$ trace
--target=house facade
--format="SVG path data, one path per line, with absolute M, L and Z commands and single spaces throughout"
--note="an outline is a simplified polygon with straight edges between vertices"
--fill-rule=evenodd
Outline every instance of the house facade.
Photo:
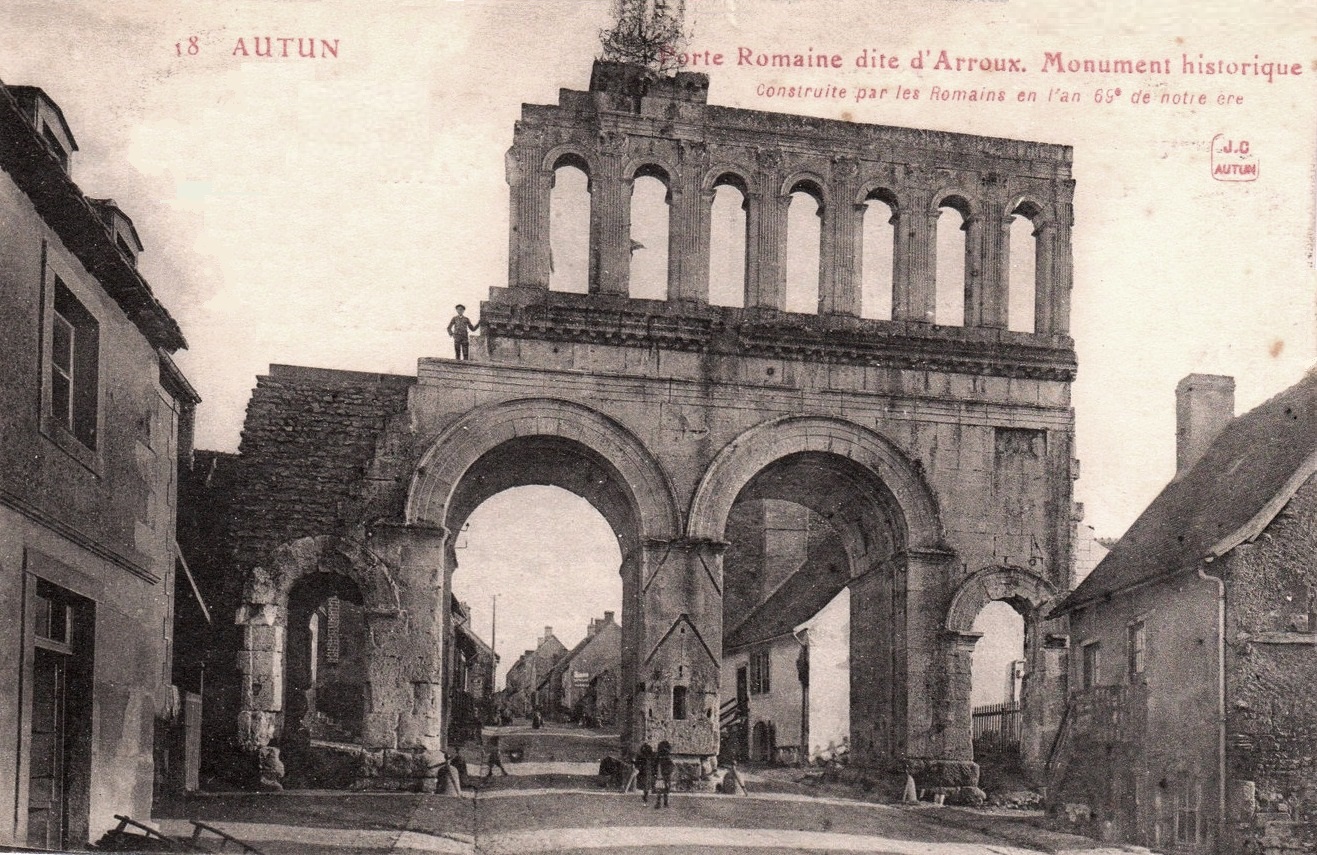
M 509 670 L 505 680 L 505 705 L 516 716 L 528 716 L 535 710 L 542 710 L 538 689 L 544 677 L 568 650 L 554 634 L 551 627 L 547 625 L 534 650 L 527 650 Z
M 578 719 L 584 714 L 583 701 L 595 678 L 607 671 L 615 671 L 620 667 L 622 633 L 613 611 L 605 611 L 603 618 L 590 620 L 586 635 L 555 667 L 551 673 L 558 682 L 557 709 L 570 718 Z M 596 687 L 595 704 L 599 703 L 599 687 Z
M 1317 705 L 1311 689 L 1317 679 L 1317 401 L 1317 373 L 1242 416 L 1233 419 L 1233 380 L 1224 376 L 1190 375 L 1178 387 L 1177 474 L 1095 569 L 1052 613 L 1070 617 L 1069 705 L 1048 765 L 1050 800 L 1102 836 L 1175 852 L 1311 852 L 1317 843 Z
M 0 635 L 9 640 L 0 650 L 0 728 L 12 742 L 0 755 L 0 795 L 13 809 L 0 812 L 0 849 L 7 844 L 51 849 L 82 848 L 114 824 L 114 814 L 149 817 L 156 767 L 153 745 L 181 709 L 171 683 L 172 631 L 176 560 L 175 517 L 178 463 L 190 455 L 192 413 L 198 399 L 169 356 L 186 345 L 178 326 L 136 268 L 142 245 L 130 219 L 112 200 L 86 199 L 70 172 L 77 143 L 57 104 L 39 88 L 0 85 L 0 331 L 0 545 Z
M 766 762 L 802 763 L 831 746 L 834 753 L 849 736 L 849 600 L 845 595 L 844 553 L 832 529 L 804 506 L 780 501 L 747 502 L 733 519 L 738 548 L 730 550 L 725 562 L 731 568 L 724 612 L 725 637 L 722 670 L 724 756 Z

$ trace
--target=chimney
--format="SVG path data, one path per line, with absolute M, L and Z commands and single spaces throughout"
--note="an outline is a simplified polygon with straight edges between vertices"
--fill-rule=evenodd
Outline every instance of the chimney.
M 543 642 L 547 641 L 553 634 L 551 626 L 546 625 L 544 629 L 544 634 L 541 640 Z
M 605 611 L 604 614 L 603 623 L 607 624 L 615 622 L 615 611 Z
M 1194 465 L 1225 425 L 1234 417 L 1234 399 L 1235 383 L 1232 377 L 1220 375 L 1190 374 L 1180 381 L 1176 388 L 1176 477 L 1180 477 Z

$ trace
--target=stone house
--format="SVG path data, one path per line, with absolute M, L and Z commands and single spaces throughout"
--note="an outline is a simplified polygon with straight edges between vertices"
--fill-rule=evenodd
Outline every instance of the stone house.
M 454 691 L 465 693 L 469 698 L 478 717 L 484 722 L 492 717 L 495 689 L 495 674 L 499 657 L 490 646 L 475 631 L 471 624 L 470 607 L 452 597 L 453 630 L 454 634 L 453 653 L 455 660 L 452 670 Z
M 1234 382 L 1226 376 L 1190 375 L 1177 388 L 1177 474 L 1089 576 L 1051 614 L 1070 618 L 1069 703 L 1048 764 L 1050 801 L 1090 824 L 1102 836 L 1177 852 L 1311 852 L 1317 823 L 1317 703 L 1311 690 L 1317 677 L 1317 450 L 1317 374 L 1309 373 L 1302 381 L 1242 416 L 1233 419 Z
M 592 678 L 582 697 L 581 704 L 583 715 L 590 717 L 601 726 L 610 727 L 618 724 L 618 715 L 621 688 L 620 664 L 602 670 Z
M 529 716 L 535 709 L 544 710 L 537 689 L 545 676 L 568 650 L 553 633 L 552 628 L 547 625 L 534 650 L 527 650 L 510 669 L 505 679 L 505 702 L 514 715 Z
M 114 814 L 148 817 L 155 783 L 154 745 L 183 706 L 171 684 L 171 651 L 176 562 L 175 513 L 179 461 L 188 461 L 196 395 L 169 356 L 186 345 L 179 328 L 136 267 L 142 246 L 131 220 L 112 200 L 87 199 L 70 173 L 78 146 L 59 106 L 38 87 L 0 85 L 0 365 L 0 557 L 0 727 L 10 740 L 0 756 L 0 795 L 11 808 L 0 814 L 0 847 L 82 848 L 114 824 Z
M 849 723 L 812 729 L 813 720 L 832 710 L 849 711 L 849 633 L 832 617 L 848 611 L 848 599 L 840 596 L 848 582 L 841 568 L 846 557 L 831 530 L 802 505 L 768 500 L 746 506 L 734 519 L 738 548 L 725 559 L 732 568 L 725 600 L 723 674 L 725 756 L 762 762 L 801 762 L 813 755 L 813 743 L 836 745 L 848 736 Z M 829 697 L 821 697 L 810 679 L 811 667 L 833 676 L 841 674 L 841 682 L 834 680 Z
M 618 668 L 621 661 L 621 627 L 617 624 L 614 611 L 605 611 L 603 619 L 591 619 L 585 637 L 553 666 L 541 683 L 553 696 L 545 709 L 567 718 L 578 718 L 583 712 L 581 704 L 594 678 L 605 671 Z

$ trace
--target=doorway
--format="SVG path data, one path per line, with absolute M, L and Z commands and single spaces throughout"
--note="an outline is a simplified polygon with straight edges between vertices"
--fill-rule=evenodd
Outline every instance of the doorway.
M 60 850 L 85 844 L 87 836 L 90 771 L 91 650 L 92 638 L 90 604 L 55 586 L 38 579 L 33 600 L 34 615 L 31 718 L 28 781 L 27 844 L 33 847 Z

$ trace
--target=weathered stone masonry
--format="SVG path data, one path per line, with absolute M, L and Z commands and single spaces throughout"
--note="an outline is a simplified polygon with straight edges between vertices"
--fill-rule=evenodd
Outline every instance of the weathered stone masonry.
M 1068 394 L 1076 363 L 1068 335 L 1070 151 L 1059 146 L 867 126 L 706 106 L 700 74 L 653 81 L 621 67 L 598 64 L 589 93 L 564 91 L 557 107 L 526 106 L 508 160 L 513 205 L 509 288 L 491 288 L 474 363 L 422 358 L 415 379 L 274 367 L 254 393 L 239 465 L 251 483 L 234 529 L 234 569 L 243 577 L 240 709 L 245 744 L 258 753 L 281 736 L 279 632 L 289 588 L 312 572 L 338 573 L 364 593 L 373 655 L 362 778 L 414 781 L 443 739 L 445 599 L 458 564 L 450 539 L 481 501 L 521 484 L 555 484 L 589 499 L 616 531 L 623 556 L 623 738 L 630 745 L 667 739 L 686 763 L 706 766 L 717 752 L 726 526 L 737 500 L 780 499 L 804 505 L 832 526 L 847 557 L 852 601 L 852 747 L 860 763 L 907 765 L 931 785 L 973 786 L 968 663 L 974 639 L 966 623 L 989 598 L 1013 602 L 1029 622 L 1031 693 L 1044 694 L 1059 652 L 1045 649 L 1041 602 L 1069 586 L 1074 424 Z M 587 167 L 592 182 L 591 294 L 548 291 L 548 184 L 561 158 Z M 673 193 L 668 302 L 627 298 L 629 181 L 637 175 L 662 173 Z M 800 180 L 825 197 L 825 248 L 819 316 L 781 312 L 783 201 Z M 707 306 L 708 193 L 725 175 L 751 189 L 746 310 Z M 896 320 L 857 318 L 857 206 L 873 193 L 895 201 L 900 216 Z M 932 325 L 932 222 L 946 199 L 971 211 L 972 262 L 965 328 Z M 1005 330 L 1004 243 L 990 238 L 1015 210 L 1040 224 L 1037 334 Z M 1027 710 L 1030 746 L 1044 745 L 1051 727 L 1046 704 Z M 673 718 L 676 688 L 685 689 L 687 717 Z

